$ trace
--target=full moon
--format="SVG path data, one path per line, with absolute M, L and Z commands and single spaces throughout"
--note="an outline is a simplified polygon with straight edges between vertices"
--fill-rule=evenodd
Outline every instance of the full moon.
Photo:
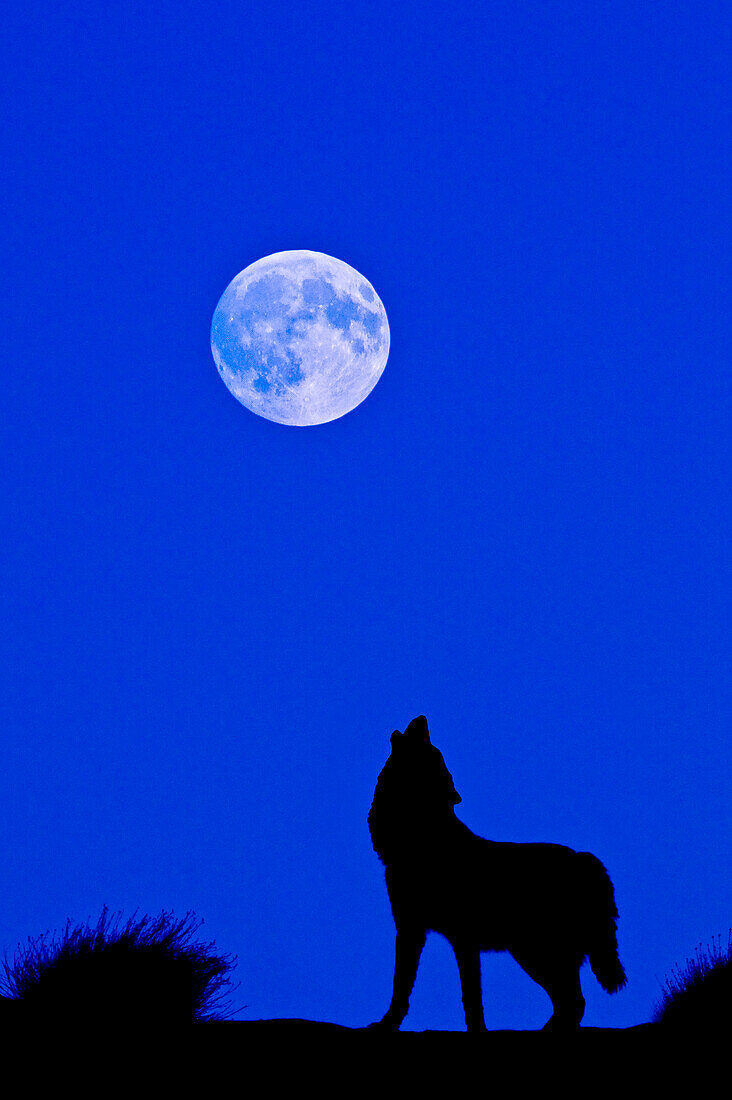
M 387 363 L 391 335 L 384 306 L 368 280 L 344 262 L 322 253 L 309 251 L 286 251 L 267 256 L 249 265 L 234 278 L 221 296 L 211 321 L 211 351 L 221 377 L 233 396 L 251 411 L 276 423 L 298 426 L 317 425 L 337 419 L 357 407 L 374 388 Z

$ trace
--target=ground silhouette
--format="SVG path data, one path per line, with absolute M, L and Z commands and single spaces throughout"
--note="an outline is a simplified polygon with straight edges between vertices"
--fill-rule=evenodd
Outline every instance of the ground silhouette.
M 605 868 L 595 856 L 555 844 L 521 844 L 489 841 L 476 835 L 456 817 L 454 808 L 461 800 L 440 751 L 431 744 L 426 717 L 418 716 L 403 733 L 395 730 L 391 737 L 392 752 L 380 774 L 368 818 L 373 847 L 386 867 L 386 882 L 396 927 L 396 954 L 392 1000 L 386 1013 L 373 1027 L 397 1030 L 406 1015 L 427 931 L 440 932 L 451 944 L 458 964 L 467 1029 L 471 1032 L 485 1031 L 480 976 L 481 951 L 507 951 L 550 996 L 554 1012 L 545 1026 L 551 1030 L 572 1031 L 580 1025 L 585 1005 L 578 972 L 586 958 L 602 987 L 611 994 L 625 985 L 626 977 L 617 953 L 614 889 Z
M 653 1023 L 625 1029 L 582 1028 L 569 1035 L 539 1031 L 500 1031 L 475 1034 L 430 1031 L 393 1033 L 366 1028 L 356 1029 L 308 1020 L 211 1021 L 174 1029 L 146 1027 L 92 1033 L 78 1026 L 64 1033 L 39 1024 L 22 1032 L 4 1031 L 6 1079 L 16 1064 L 40 1094 L 56 1095 L 63 1080 L 79 1095 L 228 1095 L 233 1087 L 244 1095 L 294 1096 L 312 1092 L 319 1097 L 462 1097 L 555 1095 L 565 1097 L 655 1095 L 691 1076 L 695 1095 L 707 1095 L 702 1078 L 715 1064 L 714 1052 L 702 1045 L 665 1041 L 663 1029 Z

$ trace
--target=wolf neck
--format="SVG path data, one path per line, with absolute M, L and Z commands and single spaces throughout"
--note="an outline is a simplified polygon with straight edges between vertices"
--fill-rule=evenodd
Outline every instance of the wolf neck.
M 388 866 L 404 858 L 413 858 L 417 850 L 424 849 L 435 850 L 451 843 L 458 832 L 471 832 L 456 816 L 453 807 L 447 807 L 437 813 L 423 814 L 410 813 L 403 808 L 396 810 L 376 793 L 368 817 L 368 821 L 373 847 L 380 859 Z

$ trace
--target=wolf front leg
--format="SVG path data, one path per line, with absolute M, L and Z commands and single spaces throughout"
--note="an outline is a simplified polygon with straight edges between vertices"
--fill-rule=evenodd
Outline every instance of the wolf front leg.
M 481 984 L 480 955 L 478 948 L 461 943 L 453 943 L 453 948 L 459 969 L 466 1025 L 468 1032 L 481 1032 L 486 1030 L 484 1019 Z
M 419 962 L 425 942 L 426 934 L 424 930 L 411 927 L 397 927 L 395 965 L 392 1000 L 384 1018 L 370 1026 L 387 1030 L 398 1030 L 408 1011 L 409 999 L 415 980 Z

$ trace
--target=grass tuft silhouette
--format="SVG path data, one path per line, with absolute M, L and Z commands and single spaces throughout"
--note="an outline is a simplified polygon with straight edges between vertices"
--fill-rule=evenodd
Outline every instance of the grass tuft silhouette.
M 657 1007 L 653 1019 L 666 1028 L 690 1030 L 727 1030 L 732 1022 L 732 928 L 728 933 L 727 944 L 723 948 L 721 935 L 717 936 L 705 947 L 700 943 L 694 957 L 688 957 L 684 965 L 675 966 L 664 979 L 662 1000 Z
M 213 943 L 199 943 L 193 938 L 203 922 L 190 912 L 180 919 L 165 911 L 154 917 L 133 915 L 123 923 L 121 913 L 111 914 L 105 905 L 96 924 L 67 925 L 60 937 L 46 933 L 18 946 L 11 962 L 6 952 L 0 975 L 0 994 L 5 1015 L 24 1021 L 112 1026 L 137 1025 L 167 1026 L 226 1019 L 233 1015 L 226 997 L 230 990 L 230 972 L 236 960 L 231 956 L 215 953 Z

